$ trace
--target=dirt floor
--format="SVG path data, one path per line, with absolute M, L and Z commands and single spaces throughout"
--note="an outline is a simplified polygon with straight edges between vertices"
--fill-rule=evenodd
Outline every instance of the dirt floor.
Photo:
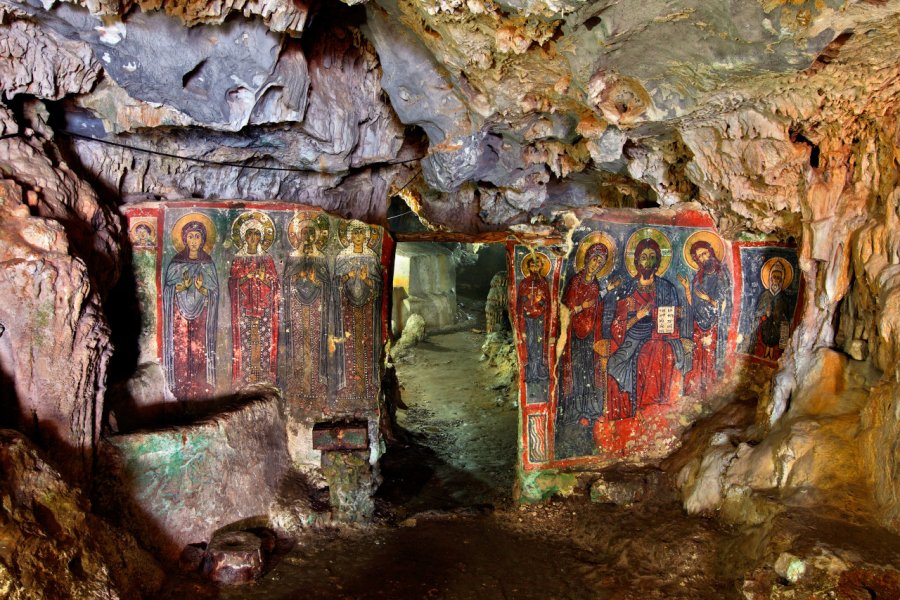
M 499 369 L 491 365 L 482 355 L 483 334 L 466 330 L 431 336 L 397 361 L 397 373 L 406 409 L 397 411 L 397 423 L 401 429 L 399 442 L 392 447 L 382 462 L 382 474 L 385 481 L 379 493 L 383 506 L 392 511 L 406 513 L 427 510 L 480 506 L 503 506 L 510 503 L 514 481 L 518 421 L 515 386 L 505 385 Z
M 168 597 L 244 599 L 552 599 L 883 598 L 900 598 L 900 539 L 877 528 L 833 522 L 815 513 L 785 511 L 754 527 L 730 528 L 715 520 L 686 515 L 669 487 L 662 485 L 631 508 L 590 502 L 586 480 L 574 495 L 537 505 L 516 505 L 512 500 L 516 445 L 517 413 L 512 405 L 515 389 L 495 389 L 498 370 L 480 359 L 483 335 L 461 331 L 433 336 L 397 364 L 406 410 L 398 410 L 397 419 L 404 429 L 381 462 L 382 483 L 376 498 L 376 522 L 370 526 L 317 526 L 291 548 L 277 554 L 269 571 L 257 582 L 218 591 L 198 583 L 183 582 Z M 809 573 L 800 583 L 792 584 L 775 573 L 774 562 L 787 550 L 804 556 Z M 623 477 L 646 477 L 639 471 L 629 471 Z

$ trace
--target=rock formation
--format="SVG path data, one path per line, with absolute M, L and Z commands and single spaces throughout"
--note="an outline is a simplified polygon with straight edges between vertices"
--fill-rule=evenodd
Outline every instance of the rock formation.
M 411 210 L 425 234 L 508 242 L 511 251 L 545 256 L 555 303 L 529 305 L 529 325 L 562 349 L 576 305 L 559 310 L 581 241 L 602 223 L 651 223 L 665 229 L 690 212 L 730 250 L 766 244 L 795 248 L 798 315 L 772 360 L 696 401 L 686 401 L 666 423 L 666 439 L 644 454 L 631 444 L 581 464 L 585 445 L 550 468 L 550 368 L 521 375 L 523 426 L 539 441 L 523 450 L 519 491 L 536 499 L 575 486 L 570 466 L 593 468 L 618 462 L 652 464 L 671 474 L 687 512 L 718 515 L 741 526 L 771 525 L 793 508 L 819 507 L 844 520 L 869 521 L 900 533 L 900 142 L 900 2 L 893 0 L 736 3 L 648 0 L 639 4 L 558 0 L 379 0 L 311 3 L 277 0 L 235 2 L 1 0 L 0 13 L 0 425 L 25 432 L 40 450 L 13 434 L 5 435 L 0 450 L 36 472 L 55 473 L 90 491 L 102 433 L 122 429 L 109 443 L 140 456 L 140 440 L 156 435 L 174 449 L 187 429 L 132 433 L 186 414 L 164 389 L 158 353 L 139 346 L 157 332 L 146 322 L 140 343 L 121 324 L 133 319 L 136 292 L 119 276 L 132 257 L 121 214 L 146 202 L 270 202 L 314 208 L 391 229 L 391 202 Z M 263 473 L 266 504 L 252 507 L 257 514 L 271 510 L 289 466 L 315 471 L 322 458 L 311 446 L 311 422 L 293 423 L 273 399 L 259 417 L 277 431 L 252 448 L 228 442 L 229 424 L 205 422 L 222 454 L 241 448 L 257 458 L 277 446 L 272 471 Z M 104 570 L 93 546 L 79 556 L 83 583 L 59 583 L 86 595 L 112 577 L 121 596 L 153 592 L 133 589 Z M 34 576 L 15 555 L 1 555 L 0 589 L 14 594 Z M 169 556 L 226 523 L 217 523 L 154 544 Z M 69 560 L 93 515 L 79 516 L 55 551 Z M 211 452 L 194 464 L 209 486 L 224 485 L 212 477 Z M 169 479 L 158 488 L 134 490 L 150 512 Z M 110 361 L 133 350 L 140 357 L 110 373 Z M 31 483 L 14 477 L 6 482 L 10 499 Z M 380 454 L 374 421 L 369 423 L 373 465 Z M 344 349 L 345 339 L 328 330 L 325 343 Z M 17 532 L 16 552 L 38 552 Z M 379 477 L 358 460 L 367 487 Z M 603 417 L 587 447 L 611 426 Z M 796 573 L 789 556 L 780 570 Z M 132 473 L 138 487 L 154 484 Z M 228 509 L 234 520 L 250 515 Z

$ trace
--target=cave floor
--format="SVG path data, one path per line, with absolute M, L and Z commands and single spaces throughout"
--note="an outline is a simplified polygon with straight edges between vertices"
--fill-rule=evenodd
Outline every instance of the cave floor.
M 399 434 L 381 461 L 382 484 L 376 496 L 376 519 L 371 526 L 322 524 L 312 527 L 290 550 L 275 556 L 270 568 L 257 582 L 219 590 L 200 583 L 183 581 L 171 588 L 165 598 L 282 599 L 571 599 L 866 598 L 891 598 L 900 580 L 896 571 L 873 569 L 873 565 L 900 566 L 900 538 L 875 527 L 831 520 L 812 510 L 776 513 L 756 527 L 731 528 L 717 520 L 687 515 L 670 491 L 661 489 L 632 508 L 592 503 L 583 486 L 570 496 L 535 505 L 517 505 L 512 502 L 517 416 L 510 406 L 516 390 L 495 387 L 500 371 L 479 358 L 483 335 L 460 331 L 431 337 L 397 364 L 407 409 L 398 411 Z M 799 584 L 790 585 L 776 574 L 773 563 L 786 549 L 803 557 L 811 573 Z M 850 579 L 838 581 L 833 573 L 852 564 Z
M 518 425 L 515 384 L 508 386 L 509 376 L 504 380 L 503 368 L 494 366 L 481 358 L 484 335 L 468 330 L 430 336 L 397 361 L 397 374 L 406 408 L 397 411 L 398 438 L 380 463 L 384 482 L 379 491 L 380 506 L 396 518 L 425 510 L 503 506 L 511 502 L 516 460 L 516 438 Z
M 232 599 L 295 598 L 344 599 L 411 599 L 430 598 L 455 599 L 708 598 L 736 597 L 733 584 L 720 573 L 718 552 L 732 537 L 710 520 L 685 518 L 676 505 L 629 512 L 615 507 L 592 505 L 582 498 L 500 510 L 487 514 L 441 513 L 421 514 L 399 526 L 382 525 L 366 528 L 336 528 L 319 531 L 302 541 L 259 581 L 223 592 L 219 597 Z

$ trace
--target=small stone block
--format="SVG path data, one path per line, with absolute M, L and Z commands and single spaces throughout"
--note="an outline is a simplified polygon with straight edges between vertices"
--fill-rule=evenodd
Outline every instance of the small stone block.
M 187 572 L 198 572 L 204 560 L 207 545 L 204 543 L 195 543 L 188 545 L 183 549 L 179 558 L 179 566 L 182 571 Z
M 257 536 L 247 531 L 234 531 L 214 535 L 207 550 L 204 565 L 204 573 L 211 580 L 219 584 L 230 585 L 252 581 L 261 575 L 263 570 L 263 563 L 262 540 Z
M 366 422 L 354 422 L 350 423 L 319 423 L 314 426 L 313 433 L 313 448 L 318 450 L 329 451 L 339 450 L 343 451 L 354 450 L 363 450 L 368 448 L 368 428 Z
M 806 570 L 806 565 L 803 560 L 789 553 L 785 552 L 780 555 L 774 566 L 776 573 L 785 580 L 791 584 L 795 584 L 804 574 Z

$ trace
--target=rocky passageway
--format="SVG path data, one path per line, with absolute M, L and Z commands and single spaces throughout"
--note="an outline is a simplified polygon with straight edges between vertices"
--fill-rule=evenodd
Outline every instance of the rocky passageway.
M 385 481 L 380 497 L 397 500 L 410 495 L 402 512 L 505 504 L 511 499 L 516 459 L 517 414 L 515 408 L 515 388 L 511 389 L 498 368 L 482 357 L 483 334 L 467 329 L 429 337 L 398 360 L 397 372 L 406 409 L 397 411 L 397 422 L 401 429 L 399 442 L 390 448 L 381 468 Z

